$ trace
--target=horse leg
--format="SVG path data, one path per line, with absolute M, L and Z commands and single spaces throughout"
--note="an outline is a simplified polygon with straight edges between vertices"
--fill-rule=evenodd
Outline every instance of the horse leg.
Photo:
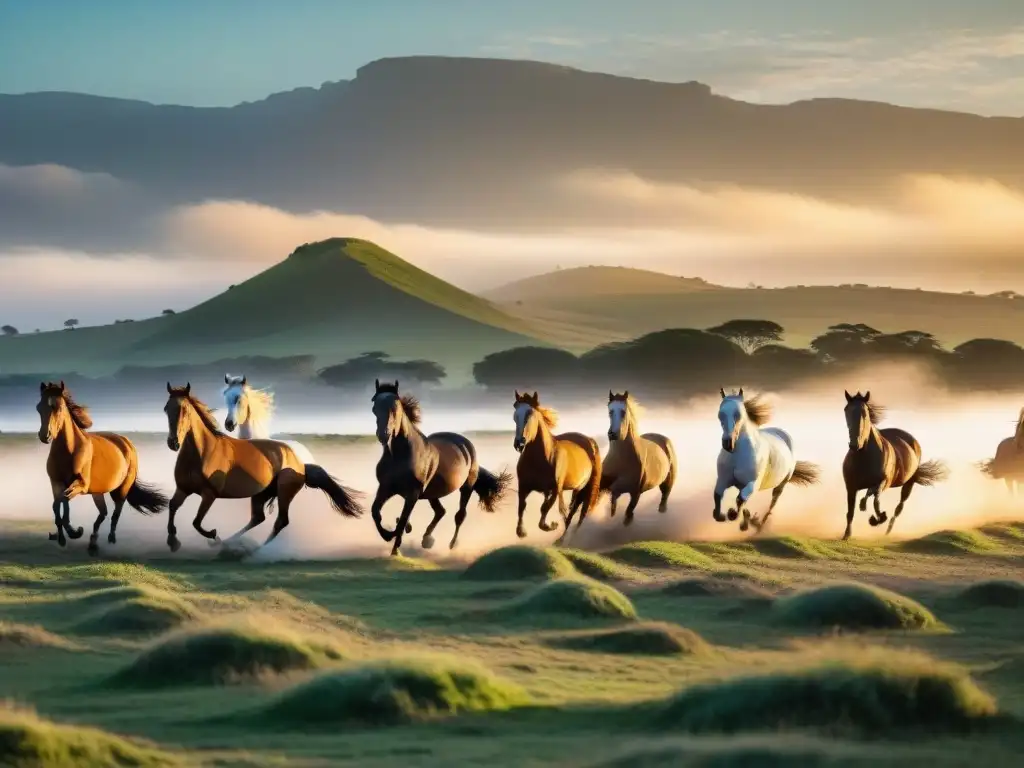
M 414 507 L 420 496 L 419 491 L 414 491 L 409 493 L 405 498 L 405 503 L 397 524 L 394 536 L 394 542 L 391 555 L 396 556 L 400 554 L 400 549 L 403 535 L 408 524 Z
M 722 482 L 721 479 L 717 479 L 714 491 L 714 501 L 713 518 L 718 522 L 725 522 L 727 518 L 721 513 L 721 504 L 724 493 L 727 488 Z
M 789 481 L 788 477 L 782 484 L 773 489 L 770 503 L 768 509 L 764 515 L 764 517 L 759 519 L 755 516 L 751 516 L 750 523 L 760 532 L 772 513 L 777 503 Z
M 869 524 L 874 527 L 879 525 L 887 520 L 887 513 L 881 509 L 880 502 L 880 494 L 884 489 L 883 485 L 881 485 L 872 492 L 874 504 L 874 513 L 870 519 L 869 517 Z
M 97 518 L 94 523 L 88 546 L 88 554 L 95 555 L 99 553 L 97 541 L 100 528 L 107 515 L 107 509 L 105 500 L 103 494 L 94 494 L 92 497 L 98 512 Z
M 116 529 L 124 506 L 126 502 L 128 489 L 123 487 L 113 490 L 110 495 L 114 504 L 114 507 L 110 522 L 110 529 L 108 533 L 108 544 L 116 544 Z
M 518 522 L 516 531 L 519 538 L 525 538 L 527 534 L 524 527 L 524 515 L 526 507 L 526 502 L 530 491 L 525 489 L 520 485 L 518 493 Z
M 266 519 L 266 506 L 270 501 L 278 496 L 278 491 L 276 481 L 250 499 L 250 520 L 246 525 L 224 541 L 224 546 L 231 546 L 250 530 L 262 524 Z
M 183 491 L 179 488 L 174 493 L 169 503 L 168 510 L 169 515 L 167 529 L 168 534 L 167 539 L 167 543 L 171 552 L 175 552 L 179 550 L 181 545 L 177 537 L 177 530 L 175 524 L 175 517 L 176 513 L 191 493 Z
M 202 527 L 202 523 L 217 497 L 213 491 L 207 490 L 201 496 L 201 502 L 193 522 L 194 529 L 204 537 L 208 539 L 211 546 L 215 546 L 220 543 L 216 529 L 212 529 L 208 530 Z
M 630 493 L 630 500 L 625 512 L 623 524 L 624 526 L 628 526 L 632 524 L 634 517 L 634 511 L 640 499 L 641 493 L 638 491 Z
M 61 501 L 63 509 L 62 525 L 69 539 L 75 540 L 81 538 L 84 532 L 83 527 L 72 528 L 70 520 L 70 497 L 66 495 Z
M 551 508 L 560 497 L 560 491 L 554 491 L 548 493 L 545 497 L 540 509 L 540 515 L 539 528 L 546 533 L 555 530 L 559 527 L 557 522 L 549 524 L 546 519 Z
M 857 489 L 847 488 L 847 522 L 845 532 L 843 536 L 844 541 L 849 539 L 852 534 L 852 526 L 855 514 Z
M 390 490 L 386 490 L 383 485 L 379 486 L 371 506 L 371 516 L 379 534 L 383 541 L 390 542 L 394 537 L 394 533 L 384 528 L 382 524 L 382 510 L 387 501 L 396 494 Z
M 56 540 L 61 547 L 65 547 L 67 543 L 61 515 L 63 496 L 63 487 L 53 483 L 52 487 L 53 495 L 52 510 L 54 517 L 54 521 L 56 528 L 56 533 L 49 534 L 49 540 L 52 541 Z
M 872 493 L 871 489 L 867 489 L 863 497 L 861 498 L 859 507 L 861 512 L 866 512 L 867 508 L 868 500 Z
M 659 513 L 667 513 L 667 503 L 674 484 L 674 478 L 671 480 L 667 480 L 659 486 L 661 496 L 658 508 Z
M 455 516 L 455 530 L 448 549 L 454 549 L 457 543 L 458 535 L 461 527 L 467 515 L 467 508 L 473 492 L 472 486 L 463 486 L 460 492 L 460 499 L 459 508 Z
M 610 510 L 609 517 L 614 518 L 616 511 L 617 504 L 620 494 L 612 491 L 610 498 Z
M 895 509 L 886 531 L 886 536 L 891 532 L 896 521 L 903 509 L 906 501 L 911 494 L 912 490 L 916 483 L 909 481 L 901 488 L 901 493 L 900 500 Z
M 291 502 L 305 485 L 305 477 L 294 470 L 283 470 L 278 477 L 276 484 L 276 494 L 278 501 L 278 513 L 272 531 L 264 543 L 264 547 L 275 539 L 279 534 L 290 522 L 289 514 Z
M 728 511 L 728 519 L 733 522 L 742 512 L 743 518 L 740 525 L 740 531 L 746 531 L 750 524 L 750 512 L 745 506 L 756 489 L 756 481 L 752 481 L 738 491 L 736 507 L 732 508 Z
M 428 525 L 422 538 L 421 545 L 424 549 L 430 549 L 434 546 L 435 540 L 432 534 L 436 527 L 445 515 L 446 511 L 439 499 L 431 499 L 427 501 L 434 513 L 434 517 Z

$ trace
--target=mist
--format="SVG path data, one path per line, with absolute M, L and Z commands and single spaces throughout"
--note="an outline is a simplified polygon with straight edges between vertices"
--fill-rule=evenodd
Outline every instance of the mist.
M 923 446 L 923 459 L 943 459 L 953 470 L 949 479 L 933 488 L 915 488 L 890 538 L 899 540 L 945 529 L 965 529 L 995 521 L 1021 518 L 1021 503 L 1009 496 L 1003 484 L 981 475 L 975 463 L 992 456 L 999 441 L 1011 435 L 1024 393 L 997 397 L 946 393 L 908 367 L 890 365 L 860 372 L 848 382 L 821 382 L 782 393 L 766 393 L 775 408 L 770 424 L 787 430 L 793 437 L 797 458 L 820 464 L 823 478 L 818 486 L 787 488 L 761 536 L 802 535 L 834 539 L 842 536 L 846 509 L 841 464 L 847 445 L 842 389 L 871 390 L 873 400 L 889 406 L 883 426 L 898 426 L 911 432 Z M 641 410 L 640 430 L 661 432 L 673 440 L 681 469 L 665 515 L 657 512 L 658 492 L 647 493 L 637 508 L 634 525 L 624 528 L 621 514 L 609 520 L 606 499 L 564 543 L 596 551 L 633 540 L 727 540 L 751 538 L 734 523 L 716 523 L 711 515 L 720 433 L 716 415 L 720 398 L 716 393 L 678 407 L 649 406 Z M 293 401 L 279 404 L 273 427 L 275 434 L 299 435 L 318 461 L 345 484 L 365 493 L 367 508 L 376 486 L 374 468 L 381 450 L 372 437 L 374 422 L 368 404 L 358 397 L 359 407 L 306 407 Z M 391 547 L 380 541 L 368 516 L 354 521 L 338 517 L 319 493 L 307 489 L 295 500 L 290 525 L 274 543 L 252 556 L 258 561 L 282 559 L 329 559 L 357 556 L 386 556 Z M 514 491 L 492 515 L 480 510 L 473 500 L 455 552 L 447 551 L 458 497 L 443 500 L 449 513 L 437 529 L 435 550 L 423 552 L 418 543 L 431 514 L 426 504 L 418 505 L 412 516 L 413 533 L 406 536 L 402 553 L 444 560 L 469 558 L 494 547 L 517 542 Z M 483 466 L 493 471 L 514 467 L 518 457 L 512 449 L 512 396 L 506 404 L 481 404 L 463 408 L 425 403 L 422 430 L 470 432 Z M 2 518 L 49 521 L 51 500 L 44 467 L 47 448 L 34 440 L 0 441 L 7 488 Z M 140 448 L 140 477 L 171 492 L 175 455 L 166 448 L 166 420 L 158 405 L 145 411 L 93 408 L 96 429 L 151 433 L 132 437 Z M 100 543 L 105 556 L 165 557 L 166 516 L 145 518 L 126 507 L 115 547 Z M 572 397 L 544 391 L 541 401 L 559 409 L 558 431 L 580 431 L 596 437 L 603 453 L 608 449 L 606 404 L 599 400 L 584 404 Z M 248 501 L 218 500 L 206 521 L 225 539 L 248 520 Z M 189 526 L 199 500 L 193 496 L 179 512 L 177 524 L 184 548 L 179 556 L 212 557 L 216 552 Z M 540 497 L 532 496 L 526 514 L 527 543 L 550 544 L 559 534 L 538 531 Z M 31 410 L 0 413 L 5 432 L 36 431 L 39 425 Z M 72 501 L 72 521 L 89 529 L 96 513 L 90 499 Z M 854 524 L 854 538 L 877 539 L 884 533 L 867 525 L 868 513 L 858 512 Z M 247 536 L 250 549 L 270 535 L 270 521 Z M 392 527 L 402 504 L 394 498 L 384 510 L 384 523 Z M 771 494 L 761 491 L 749 503 L 753 513 L 762 514 Z M 882 496 L 882 508 L 891 512 L 900 494 L 892 489 Z M 314 434 L 351 435 L 356 439 L 321 441 Z M 728 492 L 723 509 L 734 503 L 735 491 Z M 85 546 L 84 540 L 69 544 L 72 549 Z

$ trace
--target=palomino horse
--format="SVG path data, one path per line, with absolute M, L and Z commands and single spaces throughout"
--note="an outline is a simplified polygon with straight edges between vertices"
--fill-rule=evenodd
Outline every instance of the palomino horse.
M 518 516 L 517 535 L 522 538 L 526 537 L 523 521 L 527 498 L 533 491 L 543 494 L 539 527 L 543 531 L 548 532 L 557 529 L 558 523 L 547 524 L 547 515 L 557 500 L 565 529 L 557 541 L 562 542 L 568 532 L 573 516 L 579 511 L 578 528 L 591 508 L 595 506 L 599 498 L 602 473 L 602 461 L 597 443 L 588 436 L 573 432 L 553 435 L 552 430 L 557 426 L 557 413 L 552 409 L 541 405 L 536 390 L 532 395 L 515 391 L 514 418 L 516 430 L 513 446 L 520 455 L 517 465 L 518 491 Z M 572 492 L 568 511 L 562 494 L 565 489 Z
M 625 512 L 624 525 L 630 525 L 638 502 L 642 494 L 656 487 L 662 492 L 658 510 L 662 513 L 666 511 L 668 498 L 676 479 L 677 463 L 673 445 L 667 437 L 656 433 L 638 434 L 637 418 L 639 405 L 627 390 L 621 394 L 609 393 L 608 407 L 610 423 L 608 434 L 610 443 L 608 455 L 603 459 L 602 467 L 601 490 L 611 492 L 610 514 L 614 517 L 618 496 L 629 493 L 630 500 Z
M 342 486 L 319 465 L 303 463 L 289 446 L 277 441 L 261 439 L 239 440 L 222 433 L 207 406 L 192 394 L 190 385 L 174 387 L 167 383 L 168 400 L 164 408 L 169 423 L 168 448 L 178 453 L 174 471 L 176 490 L 169 504 L 168 545 L 172 552 L 180 548 L 174 521 L 176 512 L 190 495 L 200 495 L 201 502 L 192 526 L 213 544 L 218 543 L 217 531 L 203 528 L 202 522 L 217 498 L 251 498 L 251 520 L 228 540 L 233 541 L 265 520 L 265 507 L 276 499 L 279 506 L 278 517 L 265 543 L 272 541 L 289 522 L 290 503 L 304 486 L 320 490 L 328 496 L 334 509 L 346 517 L 358 517 L 363 513 L 352 491 Z
M 226 412 L 224 427 L 230 434 L 237 426 L 239 439 L 267 439 L 271 438 L 269 426 L 275 407 L 274 394 L 266 390 L 256 389 L 248 385 L 246 376 L 232 376 L 225 374 L 225 387 L 222 392 L 225 400 Z M 315 460 L 308 448 L 299 442 L 290 440 L 279 440 L 291 447 L 299 459 L 305 464 L 314 464 Z
M 100 527 L 108 514 L 104 494 L 110 494 L 114 504 L 108 537 L 109 544 L 116 544 L 116 528 L 125 502 L 144 515 L 159 513 L 168 506 L 168 498 L 138 479 L 138 453 L 133 443 L 123 436 L 109 432 L 89 433 L 92 421 L 85 407 L 75 402 L 62 381 L 58 384 L 40 383 L 40 400 L 37 408 L 42 423 L 38 435 L 40 441 L 51 446 L 46 465 L 53 495 L 52 509 L 57 529 L 50 539 L 56 539 L 61 547 L 66 545 L 65 532 L 69 538 L 78 539 L 83 535 L 83 528 L 71 529 L 69 501 L 79 495 L 91 495 L 98 511 L 88 546 L 90 554 L 98 553 L 97 541 Z
M 384 542 L 394 541 L 392 555 L 399 555 L 403 533 L 412 532 L 409 522 L 414 505 L 420 500 L 427 500 L 435 515 L 423 534 L 422 546 L 429 550 L 434 544 L 433 531 L 447 512 L 439 500 L 458 490 L 460 494 L 454 533 L 449 545 L 450 550 L 456 546 L 460 528 L 466 517 L 470 497 L 475 491 L 482 509 L 493 513 L 512 480 L 509 472 L 495 474 L 479 466 L 475 445 L 461 434 L 442 432 L 426 435 L 418 428 L 421 418 L 419 401 L 411 395 L 399 395 L 399 382 L 382 383 L 375 379 L 375 392 L 372 398 L 372 410 L 376 419 L 376 435 L 384 450 L 375 470 L 379 485 L 370 513 Z M 381 512 L 385 503 L 394 496 L 401 496 L 405 502 L 394 531 L 388 531 L 382 526 Z
M 890 533 L 915 485 L 932 486 L 948 477 L 948 469 L 943 462 L 936 460 L 921 463 L 921 446 L 911 434 L 899 428 L 878 429 L 877 425 L 884 416 L 885 406 L 870 402 L 870 391 L 853 395 L 844 391 L 846 399 L 845 417 L 849 433 L 849 448 L 843 462 L 843 474 L 847 492 L 847 523 L 843 539 L 850 539 L 855 511 L 856 493 L 861 490 L 867 491 L 860 503 L 860 511 L 866 511 L 868 496 L 874 496 L 874 513 L 869 520 L 870 525 L 877 526 L 887 520 L 887 513 L 880 508 L 880 493 L 889 488 L 901 488 L 901 496 L 885 534 Z
M 1010 493 L 1015 496 L 1018 482 L 1024 482 L 1024 408 L 1022 408 L 1017 420 L 1014 436 L 1003 439 L 997 446 L 995 457 L 981 463 L 980 468 L 984 474 L 994 479 L 1003 479 L 1006 486 Z
M 790 483 L 803 486 L 818 483 L 821 470 L 814 463 L 795 460 L 792 439 L 786 431 L 776 427 L 762 427 L 771 417 L 770 405 L 758 396 L 745 401 L 741 387 L 737 394 L 727 395 L 722 388 L 718 416 L 722 429 L 722 446 L 717 463 L 717 480 L 714 492 L 714 520 L 722 522 L 727 519 L 721 512 L 721 501 L 725 491 L 732 486 L 738 489 L 736 508 L 728 509 L 728 520 L 736 520 L 741 511 L 744 516 L 739 528 L 745 531 L 752 524 L 759 532 L 772 513 L 785 488 Z M 752 516 L 745 506 L 757 490 L 772 489 L 770 506 L 762 519 Z

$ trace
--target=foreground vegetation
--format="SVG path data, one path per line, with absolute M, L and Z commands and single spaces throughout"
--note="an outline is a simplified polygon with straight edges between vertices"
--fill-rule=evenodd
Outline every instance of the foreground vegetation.
M 0 764 L 22 766 L 307 765 L 549 765 L 614 766 L 707 765 L 1009 765 L 1024 746 L 1024 648 L 1019 631 L 1023 601 L 1024 524 L 1001 524 L 966 533 L 946 532 L 902 544 L 835 543 L 786 538 L 724 544 L 637 542 L 603 554 L 512 545 L 467 562 L 399 559 L 264 564 L 175 557 L 136 562 L 90 560 L 82 547 L 60 551 L 46 541 L 45 528 L 6 523 L 0 532 L 0 694 Z

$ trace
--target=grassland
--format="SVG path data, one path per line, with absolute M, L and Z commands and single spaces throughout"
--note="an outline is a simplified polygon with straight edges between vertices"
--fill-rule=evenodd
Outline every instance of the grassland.
M 1024 746 L 1024 642 L 1019 635 L 1024 608 L 1024 526 L 1004 523 L 962 536 L 947 534 L 915 546 L 760 539 L 732 544 L 641 542 L 603 553 L 523 547 L 495 551 L 470 564 L 396 559 L 271 563 L 168 557 L 139 562 L 88 559 L 83 546 L 61 551 L 46 540 L 45 528 L 7 522 L 0 531 L 0 701 L 0 764 L 23 766 L 96 765 L 341 766 L 487 766 L 1010 765 Z M 953 539 L 971 545 L 935 548 L 935 542 Z

